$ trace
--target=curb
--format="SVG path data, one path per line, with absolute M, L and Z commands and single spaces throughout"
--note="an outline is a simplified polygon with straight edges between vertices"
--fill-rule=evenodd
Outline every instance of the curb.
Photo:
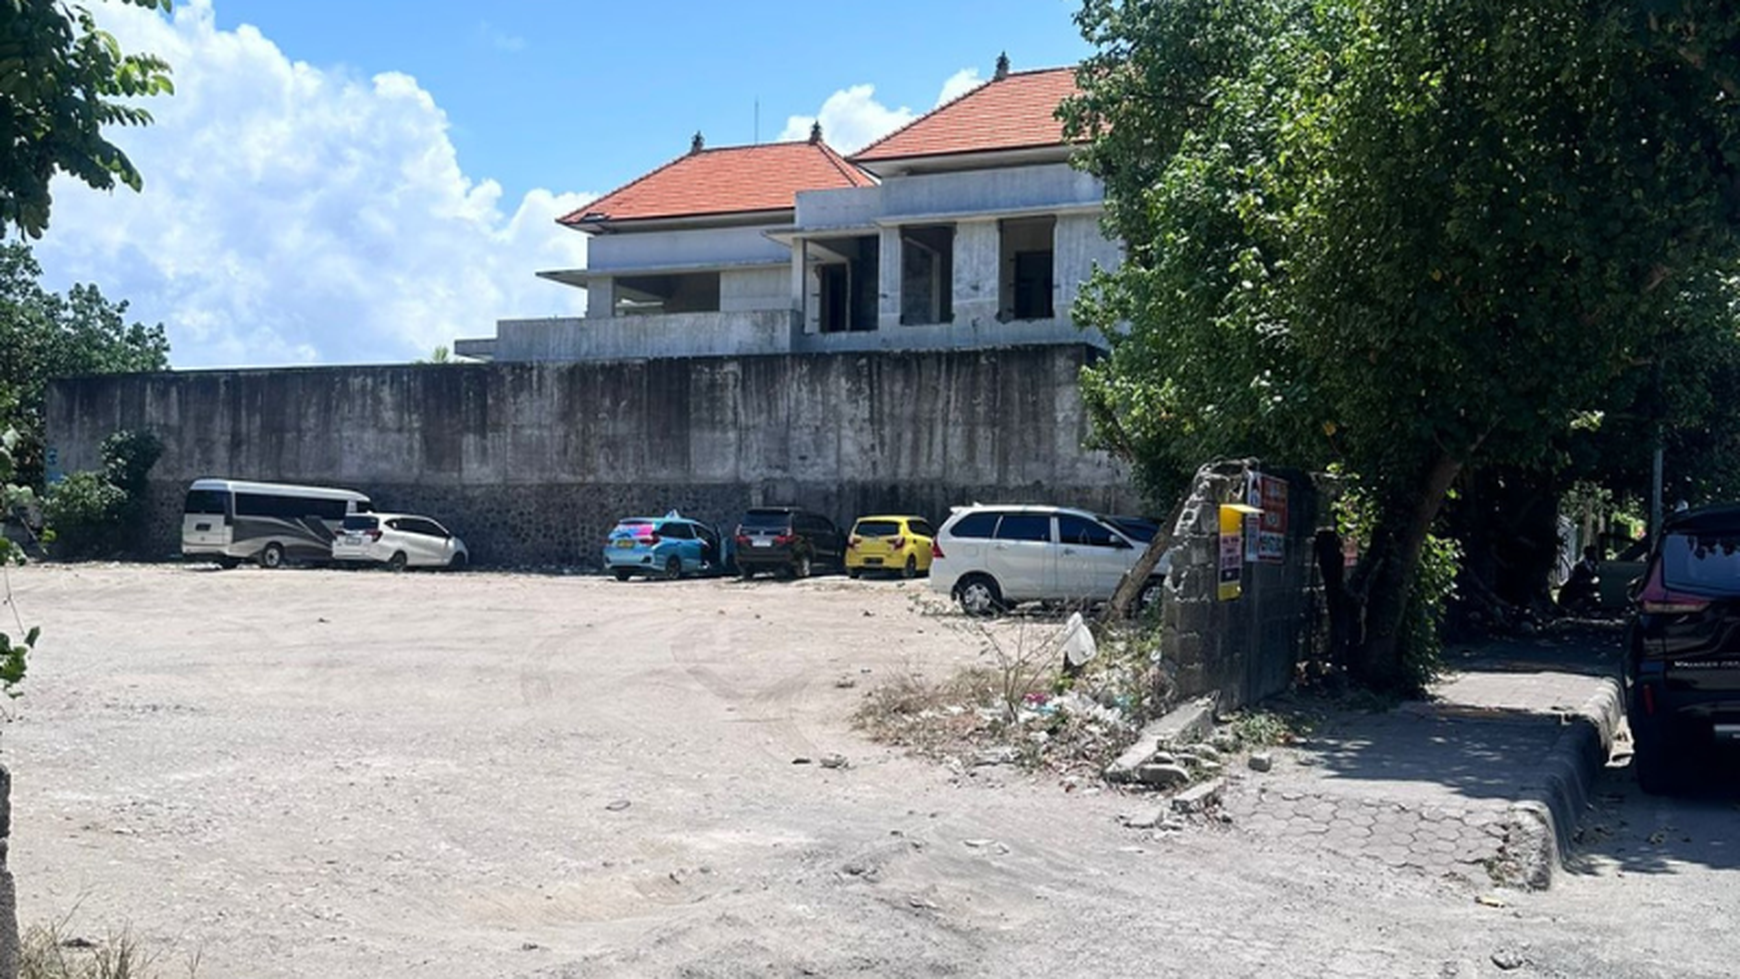
M 1589 799 L 1593 782 L 1607 763 L 1623 714 L 1619 683 L 1610 678 L 1574 712 L 1560 716 L 1564 729 L 1545 758 L 1540 783 L 1526 788 L 1508 812 L 1504 849 L 1506 877 L 1531 889 L 1549 889 Z

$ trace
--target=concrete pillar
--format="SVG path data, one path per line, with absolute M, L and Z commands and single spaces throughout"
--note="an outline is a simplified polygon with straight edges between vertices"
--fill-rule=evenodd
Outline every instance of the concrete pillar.
M 988 328 L 996 326 L 999 307 L 1000 233 L 996 219 L 960 221 L 956 226 L 953 286 L 954 322 L 976 328 Z
M 587 318 L 598 319 L 606 319 L 613 316 L 616 297 L 613 278 L 591 279 L 587 287 Z
M 900 326 L 902 257 L 900 231 L 899 227 L 883 227 L 879 235 L 879 247 L 878 326 L 879 330 L 889 330 Z
M 21 952 L 15 881 L 7 865 L 10 831 L 10 772 L 4 765 L 0 765 L 0 979 L 16 979 L 20 969 Z

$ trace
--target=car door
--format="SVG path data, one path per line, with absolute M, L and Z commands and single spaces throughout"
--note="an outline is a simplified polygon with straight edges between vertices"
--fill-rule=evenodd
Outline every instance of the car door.
M 1056 549 L 1053 540 L 1052 515 L 1048 512 L 1005 512 L 999 521 L 988 552 L 987 569 L 997 581 L 1004 598 L 1010 601 L 1025 601 L 1056 597 L 1055 566 Z
M 1080 515 L 1059 513 L 1057 517 L 1058 539 L 1057 578 L 1062 598 L 1096 602 L 1110 599 L 1129 565 L 1134 548 L 1129 541 L 1102 524 Z
M 438 536 L 435 526 L 427 520 L 408 516 L 398 521 L 398 528 L 401 532 L 408 563 L 413 566 L 430 566 L 442 563 L 440 550 L 445 538 Z
M 685 521 L 675 521 L 665 524 L 660 533 L 671 543 L 671 549 L 679 558 L 684 573 L 699 571 L 701 567 L 701 542 L 696 535 L 693 526 Z

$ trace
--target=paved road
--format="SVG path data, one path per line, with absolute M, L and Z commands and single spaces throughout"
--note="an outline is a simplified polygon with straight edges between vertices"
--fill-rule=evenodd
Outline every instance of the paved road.
M 985 659 L 972 631 L 914 601 L 922 586 L 848 581 L 636 583 L 494 574 L 460 576 L 88 566 L 12 572 L 20 613 L 44 626 L 44 641 L 3 746 L 14 773 L 13 860 L 25 922 L 73 917 L 72 930 L 97 935 L 126 923 L 154 948 L 202 955 L 201 976 L 1132 976 L 1480 976 L 1496 974 L 1495 953 L 1519 975 L 1732 976 L 1735 870 L 1718 840 L 1726 802 L 1694 802 L 1663 817 L 1694 839 L 1672 853 L 1627 849 L 1557 891 L 1481 904 L 1482 885 L 1349 852 L 1288 846 L 1236 822 L 1171 833 L 1125 828 L 1117 816 L 1154 802 L 999 770 L 970 777 L 865 742 L 844 720 L 870 683 L 909 671 L 937 676 Z M 791 763 L 838 750 L 851 760 L 845 769 Z M 1658 811 L 1639 809 L 1627 822 L 1642 828 Z

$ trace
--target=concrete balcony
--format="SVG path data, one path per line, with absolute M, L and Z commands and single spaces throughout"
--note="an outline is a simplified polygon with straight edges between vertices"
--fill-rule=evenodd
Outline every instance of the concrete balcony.
M 460 341 L 455 352 L 465 356 L 486 356 L 496 362 L 587 362 L 791 353 L 793 348 L 794 314 L 787 310 L 762 310 L 625 316 L 608 318 L 553 318 L 498 321 L 495 340 Z

